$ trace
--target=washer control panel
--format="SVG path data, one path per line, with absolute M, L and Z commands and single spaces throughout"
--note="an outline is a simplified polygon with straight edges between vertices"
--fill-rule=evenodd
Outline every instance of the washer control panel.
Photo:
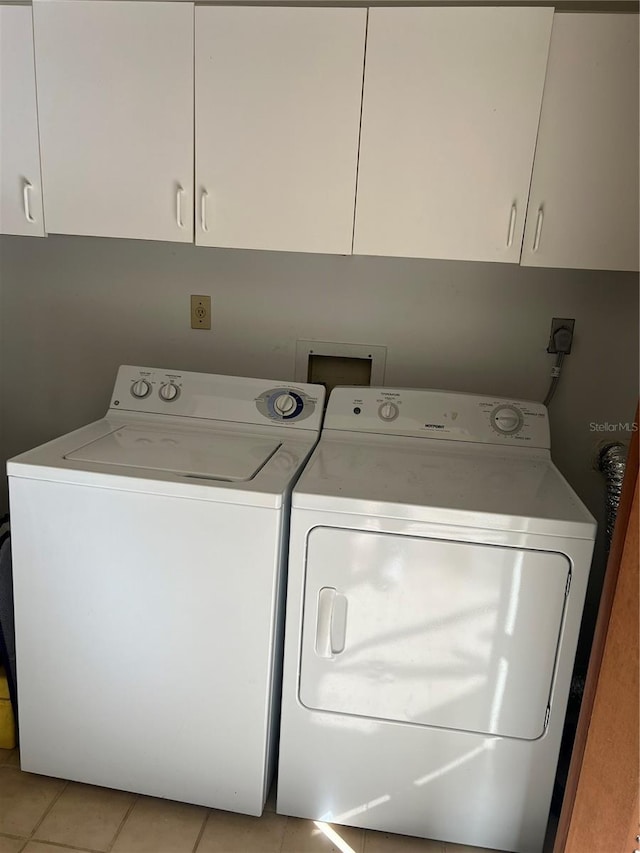
M 175 401 L 178 397 L 180 393 L 180 387 L 172 378 L 166 382 L 161 383 L 157 389 L 158 397 L 163 401 L 169 403 Z M 150 380 L 146 379 L 139 379 L 131 383 L 130 392 L 135 399 L 140 400 L 147 398 L 152 392 L 153 386 Z
M 434 390 L 344 387 L 332 390 L 325 418 L 324 428 L 492 444 L 527 445 L 539 448 L 550 448 L 550 442 L 547 410 L 542 403 Z
M 124 366 L 119 369 L 110 406 L 113 410 L 209 419 L 248 424 L 278 424 L 319 431 L 321 423 L 325 394 L 324 386 L 305 384 L 278 384 L 268 380 L 210 374 L 171 371 L 142 367 Z
M 129 376 L 129 394 L 136 401 L 141 401 L 153 396 L 158 400 L 164 403 L 171 403 L 177 400 L 180 395 L 182 383 L 182 374 L 165 374 L 140 368 Z M 127 408 L 125 402 L 118 400 L 117 405 Z M 115 389 L 118 390 L 118 382 Z
M 266 417 L 276 421 L 287 422 L 306 419 L 315 412 L 316 400 L 312 398 L 300 387 L 285 386 L 272 388 L 263 392 L 255 401 L 258 411 Z

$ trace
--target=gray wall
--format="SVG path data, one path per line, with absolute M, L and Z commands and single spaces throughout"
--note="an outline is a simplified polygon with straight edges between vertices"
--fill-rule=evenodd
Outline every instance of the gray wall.
M 598 520 L 603 522 L 603 480 L 592 464 L 598 442 L 625 434 L 591 432 L 590 423 L 632 421 L 638 392 L 638 280 L 636 274 L 528 269 L 507 265 L 204 249 L 178 244 L 52 236 L 46 239 L 0 237 L 0 386 L 4 432 L 0 432 L 0 458 L 5 458 L 102 416 L 106 408 L 118 364 L 124 363 L 284 379 L 293 378 L 296 339 L 303 338 L 387 346 L 386 385 L 443 388 L 542 400 L 547 389 L 553 357 L 545 353 L 552 316 L 576 318 L 576 336 L 551 411 L 553 457 L 556 463 Z M 213 296 L 213 331 L 189 329 L 189 296 L 193 292 Z M 589 596 L 586 622 L 593 623 L 604 565 L 603 541 L 599 542 Z M 0 512 L 7 505 L 4 478 L 0 487 Z

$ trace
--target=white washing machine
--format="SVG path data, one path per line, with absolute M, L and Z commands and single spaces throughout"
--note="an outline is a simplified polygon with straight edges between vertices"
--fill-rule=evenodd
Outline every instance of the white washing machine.
M 294 490 L 292 503 L 277 811 L 288 815 L 524 853 L 540 853 L 544 838 L 596 528 L 594 520 L 551 461 L 547 411 L 542 404 L 435 391 L 340 388 L 331 393 L 321 439 Z
M 318 386 L 124 366 L 119 370 L 110 407 L 105 418 L 9 461 L 21 760 L 23 770 L 256 815 L 262 812 L 275 762 L 281 677 L 282 631 L 290 491 L 318 438 L 325 392 Z

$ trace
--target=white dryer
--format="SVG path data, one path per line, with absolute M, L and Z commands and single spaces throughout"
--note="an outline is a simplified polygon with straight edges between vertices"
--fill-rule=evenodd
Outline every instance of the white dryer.
M 282 632 L 290 492 L 318 438 L 325 392 L 318 386 L 123 366 L 119 370 L 109 410 L 101 420 L 9 461 L 21 760 L 23 770 L 251 814 L 261 815 L 275 762 L 281 677 Z
M 339 388 L 331 393 L 321 439 L 295 488 L 292 503 L 277 811 L 289 815 L 524 853 L 540 853 L 543 844 L 595 534 L 596 523 L 551 461 L 547 411 L 542 404 L 435 391 Z

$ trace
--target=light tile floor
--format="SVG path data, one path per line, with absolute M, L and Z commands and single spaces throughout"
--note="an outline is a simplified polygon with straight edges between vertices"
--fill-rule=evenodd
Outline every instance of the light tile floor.
M 0 853 L 60 853 L 71 850 L 77 853 L 493 853 L 484 849 L 340 826 L 319 828 L 312 822 L 275 814 L 275 796 L 272 790 L 262 818 L 256 818 L 30 774 L 20 770 L 18 750 L 0 750 Z

